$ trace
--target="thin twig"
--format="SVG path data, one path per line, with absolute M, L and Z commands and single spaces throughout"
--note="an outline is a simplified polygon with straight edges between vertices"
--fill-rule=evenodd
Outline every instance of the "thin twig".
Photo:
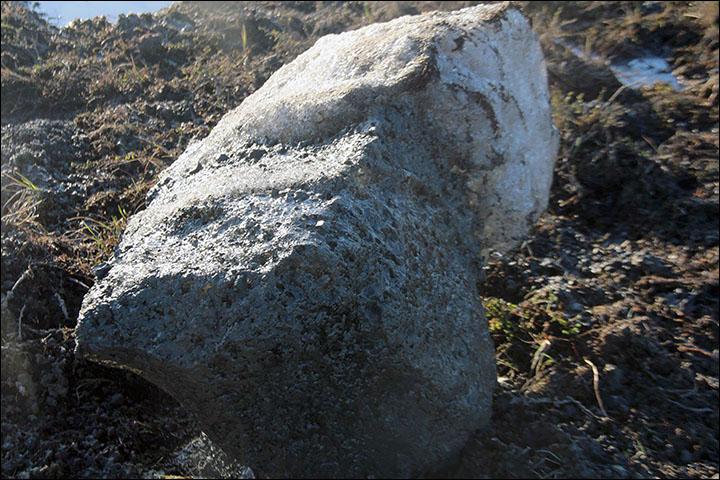
M 601 420 L 603 418 L 598 416 L 586 407 L 580 402 L 572 397 L 568 396 L 563 400 L 557 400 L 545 398 L 522 398 L 523 402 L 530 403 L 551 403 L 557 405 L 572 404 L 576 406 L 584 412 L 594 418 Z
M 69 280 L 79 285 L 87 290 L 91 290 L 89 289 L 91 288 L 84 283 L 72 277 L 68 277 Z
M 77 384 L 76 389 L 76 395 L 78 402 L 80 401 L 79 392 L 80 389 L 85 387 L 91 384 L 98 383 L 113 383 L 113 381 L 108 379 L 96 378 L 92 378 L 90 379 L 86 379 L 82 380 Z
M 536 350 L 533 356 L 531 364 L 531 369 L 536 376 L 540 370 L 542 363 L 540 360 L 545 353 L 550 348 L 551 344 L 551 340 L 546 338 L 540 344 Z
M 593 374 L 593 385 L 594 391 L 600 410 L 604 417 L 608 417 L 607 413 L 606 413 L 600 393 L 599 388 L 599 373 L 597 367 L 587 358 L 583 360 L 592 368 Z
M 531 471 L 539 478 L 556 478 L 551 476 L 560 469 L 558 467 L 563 465 L 563 462 L 552 452 L 548 450 L 537 450 L 538 453 L 545 453 L 546 455 L 537 462 L 531 467 Z M 558 465 L 552 470 L 549 473 L 536 471 L 543 463 L 547 464 L 549 458 L 547 454 L 551 456 L 550 460 L 551 460 Z
M 55 297 L 56 297 L 61 308 L 61 310 L 64 316 L 66 321 L 70 321 L 69 315 L 67 311 L 65 303 L 62 298 L 58 292 L 55 292 Z
M 648 76 L 646 76 L 632 83 L 627 85 L 623 85 L 619 88 L 616 91 L 604 104 L 604 106 L 608 106 L 609 105 L 625 90 L 633 87 L 648 78 Z
M 40 329 L 31 327 L 28 325 L 24 325 L 23 327 L 23 331 L 28 332 L 34 335 L 34 336 L 41 337 L 45 336 L 53 330 L 51 329 Z
M 551 456 L 558 464 L 562 465 L 563 463 L 562 459 L 561 459 L 553 452 L 549 450 L 544 449 L 540 449 L 536 451 L 539 453 L 545 453 Z
M 34 265 L 30 264 L 23 273 L 13 285 L 7 295 L 8 301 L 14 297 L 16 288 L 27 278 L 33 276 L 32 267 Z
M 642 137 L 650 146 L 655 152 L 656 153 L 658 153 L 658 148 L 646 135 L 642 135 Z M 653 165 L 651 164 L 650 164 L 651 166 Z
M 690 407 L 679 403 L 670 399 L 665 399 L 669 402 L 685 410 L 686 410 L 699 413 L 711 413 L 716 411 L 716 409 L 701 407 Z
M 18 330 L 17 337 L 18 341 L 22 340 L 22 322 L 23 316 L 26 306 L 26 304 L 24 304 L 20 311 L 18 319 Z
M 712 353 L 698 347 L 681 345 L 676 348 L 680 351 L 684 351 L 695 352 L 700 353 L 707 356 L 711 358 L 715 357 L 716 355 Z

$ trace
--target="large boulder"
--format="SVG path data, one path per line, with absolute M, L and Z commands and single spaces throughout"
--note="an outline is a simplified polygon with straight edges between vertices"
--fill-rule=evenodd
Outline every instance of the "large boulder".
M 197 416 L 205 432 L 230 455 L 269 476 L 409 476 L 431 471 L 460 449 L 470 434 L 489 420 L 496 374 L 494 352 L 476 287 L 484 252 L 513 247 L 546 206 L 557 145 L 551 119 L 544 58 L 526 19 L 512 7 L 497 5 L 408 17 L 321 39 L 308 51 L 276 72 L 263 87 L 224 117 L 206 139 L 192 145 L 163 175 L 148 196 L 148 208 L 131 218 L 112 260 L 98 270 L 99 280 L 85 298 L 77 330 L 78 354 L 136 372 L 165 389 Z

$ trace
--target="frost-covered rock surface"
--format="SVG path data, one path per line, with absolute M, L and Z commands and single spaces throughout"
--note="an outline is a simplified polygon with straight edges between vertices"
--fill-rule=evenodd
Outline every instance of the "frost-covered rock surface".
M 458 451 L 471 433 L 488 421 L 495 378 L 494 352 L 475 285 L 484 251 L 513 247 L 546 205 L 556 150 L 543 57 L 529 25 L 519 12 L 503 4 L 409 17 L 325 38 L 270 78 L 263 87 L 222 120 L 206 139 L 191 146 L 164 174 L 149 195 L 147 209 L 131 218 L 112 261 L 98 270 L 99 281 L 86 296 L 77 329 L 78 351 L 89 358 L 135 371 L 161 386 L 197 415 L 207 435 L 233 457 L 269 476 L 408 476 L 431 471 Z

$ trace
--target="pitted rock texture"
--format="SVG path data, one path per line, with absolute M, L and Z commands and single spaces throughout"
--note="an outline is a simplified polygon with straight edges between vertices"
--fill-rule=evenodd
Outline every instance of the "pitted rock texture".
M 97 270 L 101 277 L 85 298 L 77 330 L 78 352 L 92 359 L 138 372 L 168 391 L 199 418 L 205 432 L 230 455 L 268 476 L 408 476 L 431 472 L 461 448 L 470 434 L 489 419 L 495 376 L 494 352 L 475 285 L 486 250 L 512 248 L 546 206 L 557 144 L 551 121 L 544 60 L 530 27 L 520 13 L 504 4 L 404 18 L 321 39 L 315 46 L 276 73 L 238 108 L 228 114 L 205 140 L 194 144 L 166 171 L 148 197 L 148 208 L 131 218 L 111 262 Z

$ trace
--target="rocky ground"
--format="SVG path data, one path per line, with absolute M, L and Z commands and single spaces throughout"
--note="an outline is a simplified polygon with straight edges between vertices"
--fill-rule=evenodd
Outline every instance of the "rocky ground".
M 718 477 L 718 217 L 718 2 L 540 2 L 521 4 L 547 53 L 555 122 L 563 137 L 548 211 L 537 223 L 528 241 L 512 254 L 491 257 L 479 286 L 496 346 L 499 375 L 492 425 L 469 442 L 458 460 L 427 476 L 470 477 Z M 226 460 L 200 432 L 196 424 L 171 397 L 131 373 L 109 369 L 75 358 L 73 330 L 82 297 L 94 280 L 93 267 L 110 255 L 128 216 L 144 207 L 144 196 L 159 172 L 180 154 L 192 138 L 203 138 L 224 114 L 260 86 L 271 73 L 313 44 L 321 36 L 412 13 L 461 7 L 475 2 L 298 2 L 180 3 L 155 15 L 125 16 L 113 25 L 99 18 L 56 29 L 34 10 L 16 2 L 2 2 L 2 454 L 2 477 L 136 477 L 249 476 L 251 472 Z M 649 55 L 667 58 L 683 89 L 663 84 L 623 86 L 605 63 L 590 58 L 620 62 Z

